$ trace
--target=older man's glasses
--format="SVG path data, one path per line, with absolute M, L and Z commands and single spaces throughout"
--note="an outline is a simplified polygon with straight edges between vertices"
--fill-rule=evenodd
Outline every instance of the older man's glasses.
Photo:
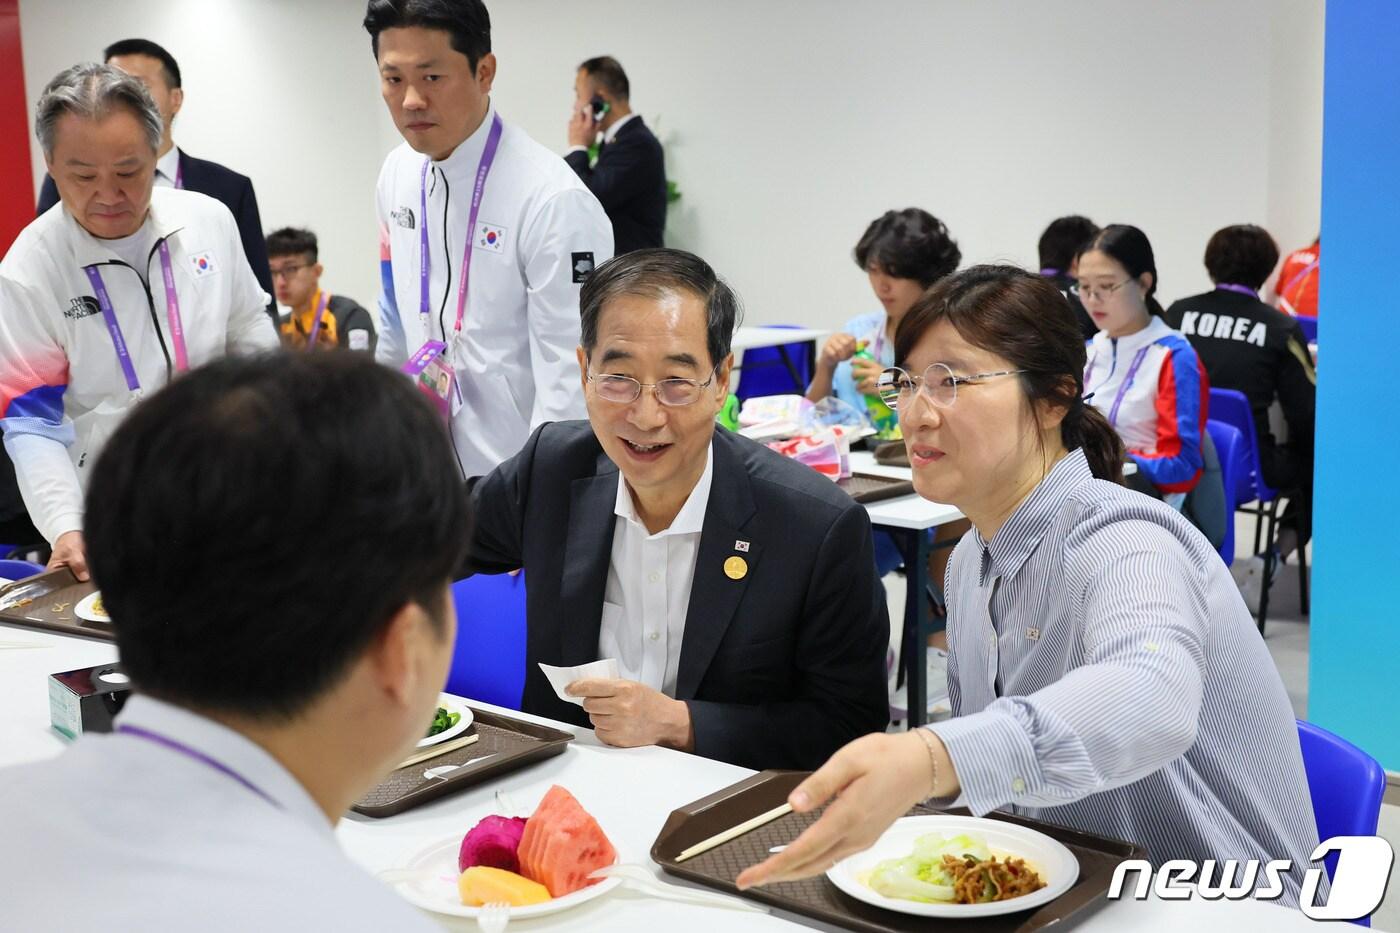
M 712 384 L 718 367 L 702 382 L 690 379 L 676 378 L 665 379 L 653 384 L 642 383 L 630 377 L 612 374 L 588 374 L 587 378 L 598 397 L 606 401 L 622 404 L 629 404 L 636 401 L 644 388 L 650 389 L 661 404 L 671 407 L 681 407 L 690 405 L 698 401 L 707 387 Z
M 976 385 L 985 380 L 1028 372 L 1024 370 L 995 371 L 962 376 L 956 375 L 947 364 L 935 363 L 927 367 L 922 376 L 913 376 L 901 368 L 893 367 L 884 370 L 880 375 L 877 387 L 878 394 L 890 409 L 908 408 L 916 394 L 921 393 L 935 405 L 942 408 L 951 408 L 956 401 L 959 385 Z

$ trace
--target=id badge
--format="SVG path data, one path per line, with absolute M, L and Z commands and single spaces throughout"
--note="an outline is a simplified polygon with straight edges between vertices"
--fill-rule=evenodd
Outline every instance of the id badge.
M 455 374 L 446 355 L 446 344 L 440 341 L 428 341 L 414 353 L 401 370 L 414 379 L 418 387 L 433 403 L 445 419 L 449 419 L 461 406 Z

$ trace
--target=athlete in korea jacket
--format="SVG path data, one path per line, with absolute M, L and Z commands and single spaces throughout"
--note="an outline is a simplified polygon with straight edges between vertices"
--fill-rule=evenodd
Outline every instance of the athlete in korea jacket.
M 580 338 L 579 290 L 587 274 L 613 254 L 612 227 L 601 206 L 565 162 L 510 123 L 505 123 L 487 176 L 474 229 L 467 230 L 478 171 L 496 110 L 492 105 L 480 127 L 442 162 L 431 161 L 424 177 L 425 157 L 404 143 L 389 154 L 380 173 L 377 203 L 381 237 L 380 330 L 376 358 L 398 368 L 429 339 L 447 342 L 461 397 L 452 416 L 452 439 L 464 476 L 483 475 L 519 451 L 533 428 L 547 421 L 578 419 L 586 416 L 575 352 Z M 465 243 L 472 247 L 465 312 L 459 334 L 456 324 Z M 427 321 L 420 312 L 423 227 L 425 219 L 429 261 Z M 426 186 L 426 218 L 421 206 Z
M 1207 417 L 1209 384 L 1198 357 L 1186 339 L 1155 315 L 1143 330 L 1117 339 L 1100 330 L 1089 344 L 1084 383 L 1092 404 L 1109 418 L 1139 469 L 1164 495 L 1191 492 L 1204 470 L 1201 439 Z
M 99 271 L 142 394 L 162 387 L 179 368 L 158 245 L 167 244 L 189 368 L 233 352 L 276 348 L 279 340 L 265 310 L 268 300 L 246 260 L 234 218 L 222 203 L 194 191 L 154 188 L 146 223 L 135 236 L 145 240 L 144 270 L 127 263 L 112 243 L 92 236 L 62 207 L 47 211 L 23 230 L 0 264 L 0 424 L 27 508 L 36 527 L 51 544 L 66 531 L 81 530 L 85 477 L 107 437 L 139 398 L 130 388 L 86 267 Z

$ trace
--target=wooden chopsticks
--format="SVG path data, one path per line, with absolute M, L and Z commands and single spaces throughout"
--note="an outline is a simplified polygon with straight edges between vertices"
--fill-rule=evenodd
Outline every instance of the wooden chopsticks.
M 423 749 L 411 755 L 400 764 L 398 768 L 408 767 L 468 746 L 478 741 L 480 736 L 475 731 L 453 740 Z
M 674 860 L 677 864 L 717 847 L 792 812 L 791 804 L 785 803 L 780 806 L 752 818 L 702 841 L 682 851 Z

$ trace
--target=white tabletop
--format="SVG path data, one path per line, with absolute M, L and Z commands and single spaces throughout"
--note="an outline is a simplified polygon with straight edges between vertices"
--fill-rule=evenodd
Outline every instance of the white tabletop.
M 791 328 L 755 325 L 757 326 L 742 326 L 736 329 L 732 338 L 731 349 L 737 353 L 743 350 L 775 346 L 798 342 L 813 341 L 826 336 L 830 332 L 825 330 L 802 328 Z
M 550 722 L 579 736 L 564 753 L 499 780 L 380 821 L 353 815 L 341 822 L 336 833 L 349 857 L 371 871 L 402 866 L 408 855 L 441 838 L 460 835 L 494 809 L 494 790 L 504 788 L 521 807 L 533 807 L 551 784 L 565 785 L 597 818 L 625 861 L 642 864 L 673 884 L 649 859 L 649 848 L 671 810 L 750 775 L 746 769 L 659 748 L 615 749 L 600 746 L 590 731 Z M 46 678 L 51 673 L 111 662 L 117 654 L 112 643 L 0 626 L 0 766 L 55 756 L 67 745 L 49 729 Z M 599 933 L 692 933 L 713 933 L 718 924 L 727 932 L 799 930 L 801 918 L 725 911 L 647 898 L 624 890 L 618 890 L 557 916 L 510 923 L 510 931 L 595 931 Z M 1300 913 L 1257 902 L 1151 901 L 1109 903 L 1077 928 L 1085 933 L 1114 933 L 1125 930 L 1174 932 L 1189 928 L 1193 933 L 1312 930 L 1319 928 Z M 449 930 L 475 931 L 474 922 L 434 916 Z

